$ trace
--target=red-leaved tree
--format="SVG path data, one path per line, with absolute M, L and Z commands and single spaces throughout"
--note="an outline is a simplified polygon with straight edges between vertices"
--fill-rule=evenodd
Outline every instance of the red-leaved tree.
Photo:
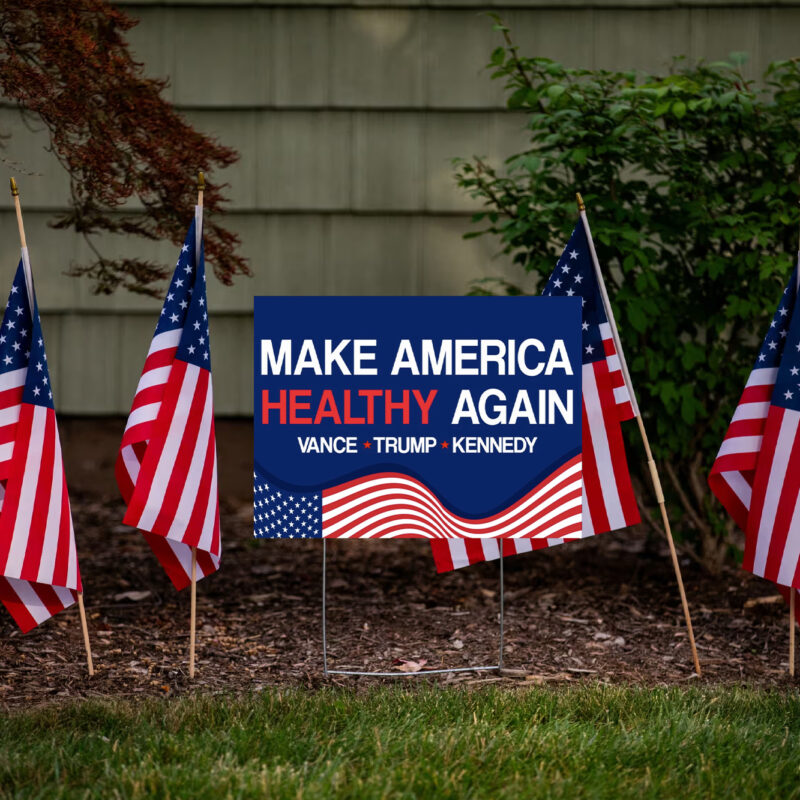
M 137 21 L 102 0 L 4 0 L 0 5 L 0 90 L 7 100 L 17 104 L 23 113 L 40 119 L 48 129 L 54 154 L 69 174 L 71 195 L 70 208 L 52 223 L 55 228 L 72 228 L 85 236 L 96 257 L 92 264 L 73 264 L 69 274 L 89 277 L 96 293 L 110 293 L 120 286 L 136 292 L 154 294 L 154 284 L 169 274 L 163 265 L 137 258 L 109 259 L 100 254 L 91 235 L 106 231 L 181 242 L 196 199 L 194 177 L 199 170 L 206 172 L 228 166 L 239 158 L 236 151 L 193 129 L 161 95 L 167 81 L 144 77 L 143 65 L 133 59 L 124 35 Z M 250 274 L 246 261 L 239 253 L 239 238 L 213 219 L 225 200 L 221 186 L 208 181 L 203 202 L 210 214 L 205 226 L 205 252 L 221 282 L 231 284 L 235 275 Z M 138 198 L 141 208 L 131 201 Z

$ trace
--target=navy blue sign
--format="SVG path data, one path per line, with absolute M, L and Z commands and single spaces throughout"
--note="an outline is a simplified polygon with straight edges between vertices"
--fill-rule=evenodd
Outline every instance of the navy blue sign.
M 543 535 L 568 510 L 580 514 L 581 390 L 581 303 L 577 297 L 322 298 L 256 297 L 255 302 L 255 533 L 264 537 L 486 537 Z M 579 486 L 577 505 L 559 506 L 564 474 Z M 540 501 L 545 495 L 555 497 L 545 509 Z

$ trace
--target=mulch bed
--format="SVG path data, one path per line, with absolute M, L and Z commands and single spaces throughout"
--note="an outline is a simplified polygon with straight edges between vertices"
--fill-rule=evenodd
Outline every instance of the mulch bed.
M 323 676 L 321 634 L 321 542 L 252 540 L 251 506 L 242 499 L 223 501 L 223 569 L 198 585 L 198 674 L 193 682 L 187 675 L 189 592 L 175 592 L 140 535 L 120 525 L 124 507 L 116 496 L 73 492 L 73 507 L 96 670 L 94 678 L 87 676 L 77 608 L 68 610 L 23 637 L 5 613 L 0 618 L 0 706 L 11 708 L 75 697 L 167 696 L 193 691 L 244 692 L 270 686 L 369 685 L 381 679 Z M 506 560 L 505 676 L 490 672 L 465 672 L 428 678 L 446 684 L 481 684 L 493 682 L 511 686 L 590 681 L 646 685 L 735 684 L 787 687 L 788 628 L 784 603 L 751 601 L 776 595 L 773 586 L 735 569 L 713 578 L 685 558 L 683 566 L 704 676 L 694 676 L 676 585 L 665 545 L 656 538 L 634 529 Z M 498 663 L 498 573 L 497 562 L 437 576 L 427 543 L 416 541 L 334 542 L 328 545 L 328 623 L 330 668 L 395 671 L 403 659 L 425 664 L 423 669 Z

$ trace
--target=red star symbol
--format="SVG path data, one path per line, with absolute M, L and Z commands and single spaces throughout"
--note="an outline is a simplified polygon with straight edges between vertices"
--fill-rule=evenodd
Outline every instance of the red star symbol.
M 371 442 L 364 442 L 363 445 L 366 448 L 370 448 L 371 446 Z
M 447 449 L 449 447 L 449 443 L 446 441 L 445 441 L 441 443 L 441 446 L 443 449 Z

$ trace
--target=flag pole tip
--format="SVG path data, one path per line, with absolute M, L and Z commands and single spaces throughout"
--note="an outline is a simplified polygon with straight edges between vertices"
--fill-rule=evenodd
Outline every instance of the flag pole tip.
M 579 212 L 582 212 L 586 210 L 586 207 L 581 194 L 578 191 L 576 194 L 576 199 L 578 207 Z
M 19 195 L 19 191 L 14 177 L 10 177 L 10 183 L 11 193 L 13 197 L 17 197 Z
M 203 172 L 199 170 L 197 177 L 197 187 L 198 191 L 204 191 L 205 187 L 205 177 Z

